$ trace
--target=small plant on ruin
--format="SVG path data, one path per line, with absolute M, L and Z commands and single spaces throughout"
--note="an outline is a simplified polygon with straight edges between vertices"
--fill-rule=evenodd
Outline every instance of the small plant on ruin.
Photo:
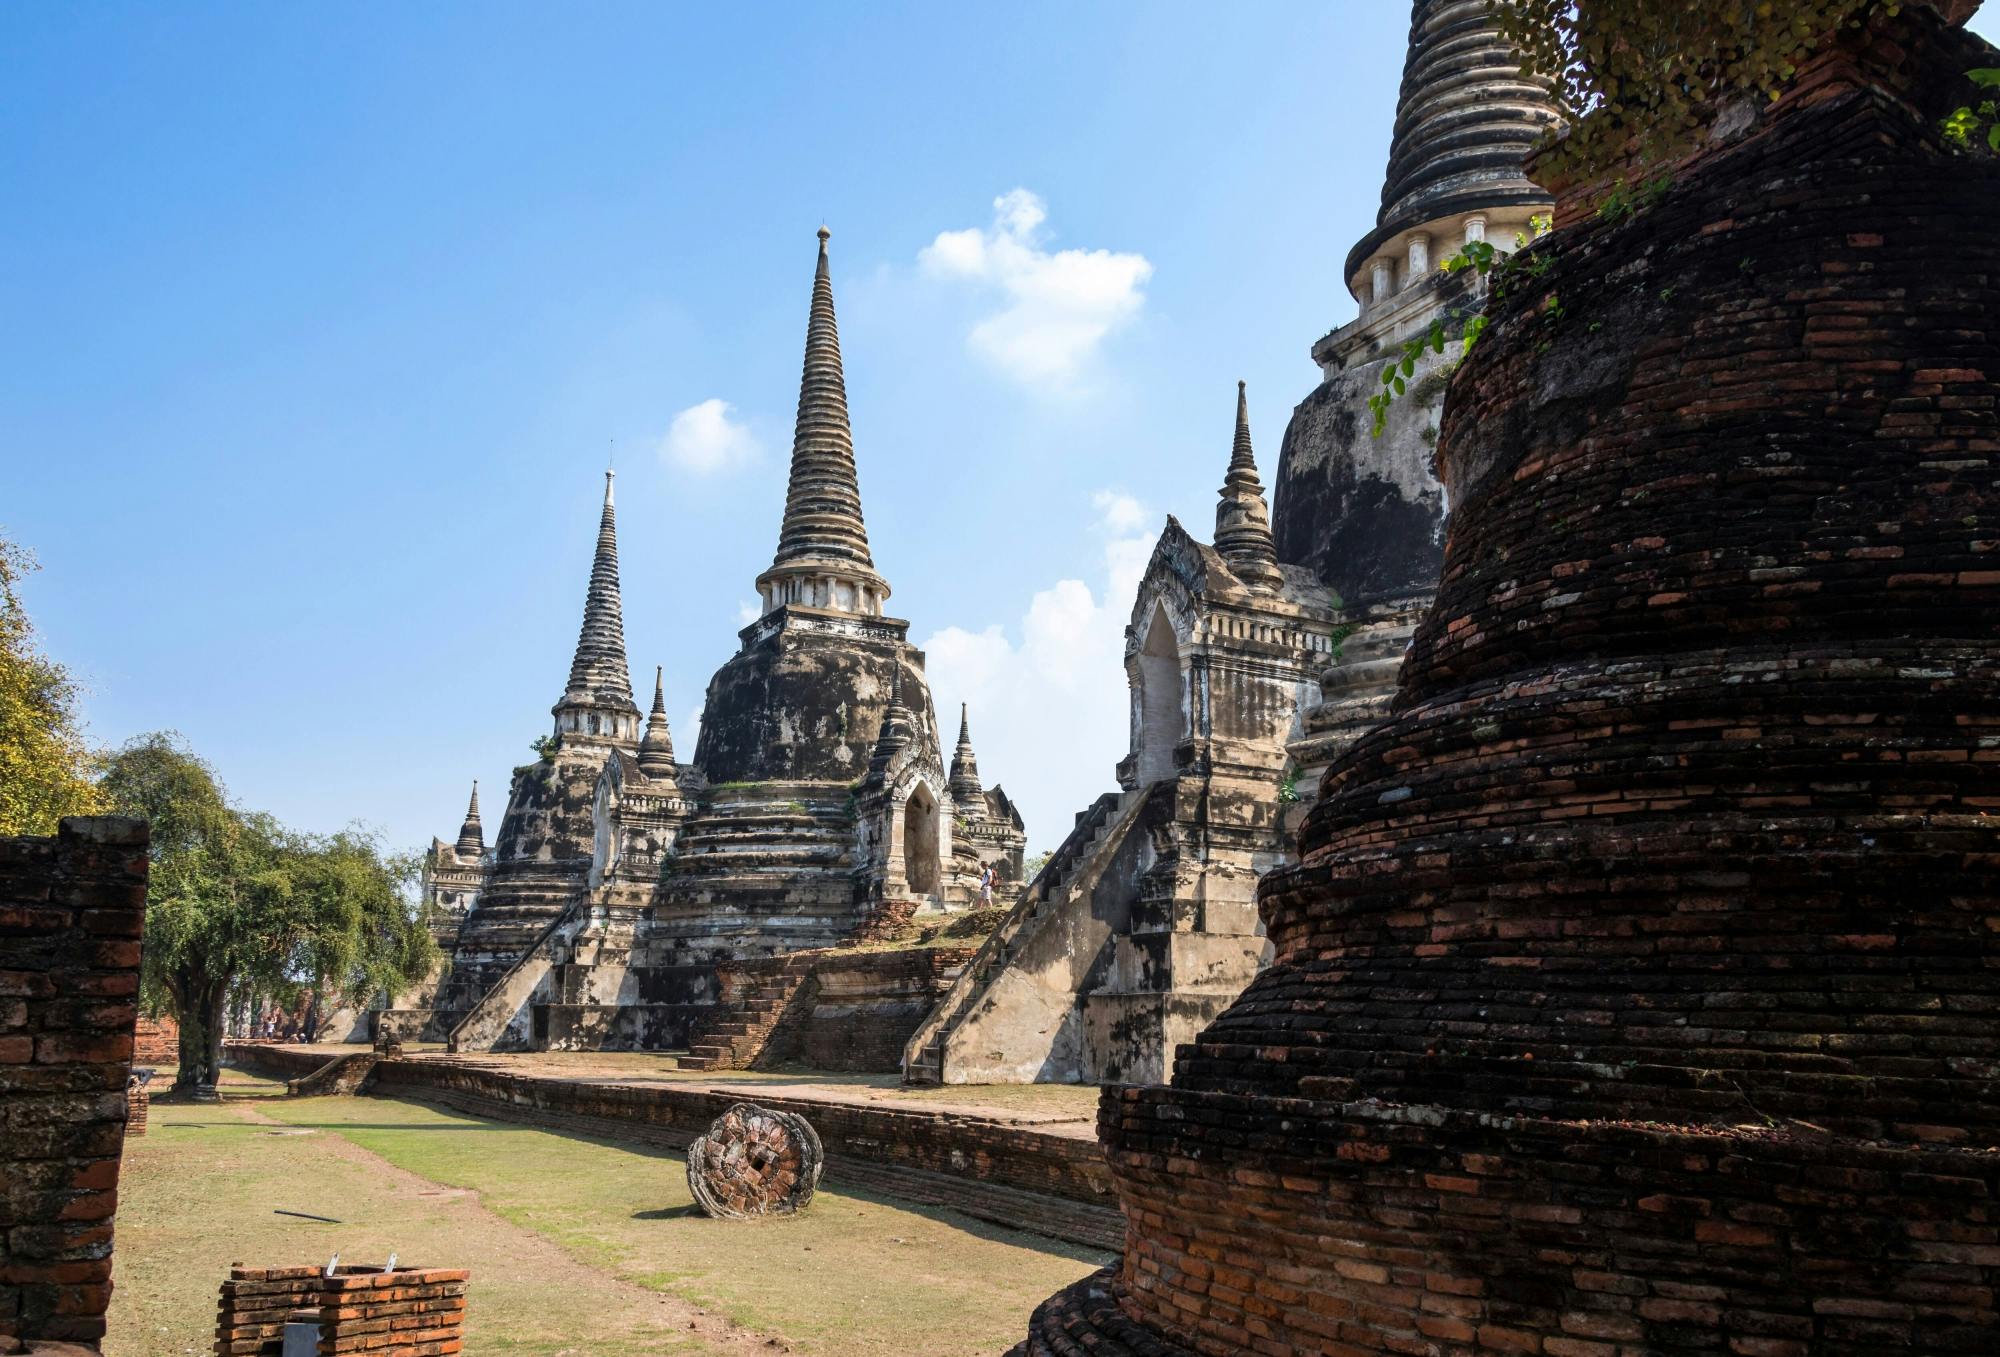
M 530 742 L 530 747 L 540 760 L 546 761 L 552 758 L 558 746 L 558 738 L 552 734 L 537 737 Z
M 1525 236 L 1517 236 L 1517 251 L 1505 254 L 1487 241 L 1468 241 L 1458 252 L 1442 261 L 1439 271 L 1448 275 L 1470 270 L 1488 281 L 1489 299 L 1499 301 L 1523 281 L 1545 278 L 1553 265 L 1546 255 L 1524 248 L 1534 242 Z M 1446 316 L 1438 316 L 1424 333 L 1404 343 L 1400 355 L 1383 371 L 1382 389 L 1367 399 L 1372 417 L 1371 435 L 1379 437 L 1384 431 L 1388 409 L 1411 388 L 1417 366 L 1427 352 L 1442 356 L 1450 339 Z M 1469 354 L 1487 327 L 1487 316 L 1482 313 L 1467 317 L 1460 335 L 1460 359 Z M 1414 382 L 1419 401 L 1443 389 L 1456 363 Z M 1561 318 L 1561 303 L 1553 292 L 1545 301 L 1544 314 L 1552 321 Z M 1539 216 L 1530 220 L 1535 239 L 1540 239 L 1550 228 L 1550 218 Z
M 1838 34 L 1900 11 L 1904 0 L 1707 0 L 1694 6 L 1682 0 L 1487 0 L 1501 31 L 1521 54 L 1523 72 L 1546 83 L 1571 121 L 1567 134 L 1551 142 L 1547 164 L 1580 180 L 1634 158 L 1654 164 L 1670 160 L 1691 145 L 1716 108 L 1745 95 L 1765 102 L 1778 97 L 1809 60 Z
M 1976 68 L 1966 73 L 1973 84 L 1988 95 L 1976 103 L 1960 107 L 1943 120 L 1941 129 L 1946 141 L 1960 151 L 1970 152 L 1983 147 L 1992 153 L 2000 153 L 2000 68 Z

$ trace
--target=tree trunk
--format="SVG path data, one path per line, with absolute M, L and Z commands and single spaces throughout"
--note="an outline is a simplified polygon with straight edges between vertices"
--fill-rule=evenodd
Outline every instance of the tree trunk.
M 177 1001 L 179 1032 L 179 1066 L 171 1093 L 198 1102 L 219 1102 L 218 1086 L 222 1056 L 222 1043 L 228 984 L 200 975 L 185 975 L 170 987 Z

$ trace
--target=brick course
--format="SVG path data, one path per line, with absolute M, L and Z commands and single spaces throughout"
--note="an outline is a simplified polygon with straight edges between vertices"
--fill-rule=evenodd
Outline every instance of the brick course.
M 0 1351 L 12 1351 L 25 1342 L 94 1343 L 103 1336 L 111 1286 L 113 1226 L 126 1117 L 147 880 L 147 826 L 140 820 L 77 817 L 63 820 L 54 838 L 0 838 Z
M 1742 139 L 1704 151 L 1659 203 L 1621 221 L 1568 212 L 1452 384 L 1439 439 L 1438 468 L 1454 503 L 1441 594 L 1414 641 L 1392 718 L 1335 764 L 1301 836 L 1302 863 L 1267 877 L 1260 901 L 1277 960 L 1179 1059 L 1172 1088 L 1107 1090 L 1099 1123 L 1129 1227 L 1124 1263 L 1039 1309 L 1027 1353 L 1531 1353 L 1562 1357 L 1688 1352 L 1784 1357 L 2000 1351 L 2000 552 L 2000 341 L 1992 306 L 2000 278 L 2000 161 L 1945 154 L 1934 133 L 1940 107 L 1998 53 L 1917 6 L 1837 45 Z

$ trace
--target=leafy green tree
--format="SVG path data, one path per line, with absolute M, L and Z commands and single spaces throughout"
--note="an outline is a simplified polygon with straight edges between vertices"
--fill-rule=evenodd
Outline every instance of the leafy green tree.
M 61 816 L 97 812 L 102 799 L 91 778 L 92 758 L 79 729 L 76 686 L 64 669 L 39 652 L 32 625 L 16 593 L 16 582 L 37 567 L 25 550 L 0 538 L 0 835 L 52 834 Z
M 144 947 L 144 978 L 149 994 L 171 1006 L 180 1026 L 180 1062 L 174 1091 L 201 1100 L 215 1098 L 225 1014 L 232 991 L 246 985 L 262 993 L 294 996 L 308 990 L 353 1004 L 421 977 L 435 963 L 436 947 L 405 891 L 411 876 L 410 859 L 386 857 L 375 837 L 355 829 L 323 837 L 288 830 L 270 816 L 236 810 L 212 770 L 176 736 L 159 732 L 132 740 L 108 759 L 101 785 L 113 808 L 152 821 L 152 864 Z

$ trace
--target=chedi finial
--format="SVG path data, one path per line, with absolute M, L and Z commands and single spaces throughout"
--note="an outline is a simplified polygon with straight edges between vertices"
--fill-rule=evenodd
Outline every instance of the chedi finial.
M 1235 432 L 1225 483 L 1220 489 L 1216 517 L 1215 548 L 1238 578 L 1253 590 L 1273 592 L 1283 585 L 1269 523 L 1269 514 L 1254 459 L 1248 421 L 1246 383 L 1239 381 Z

